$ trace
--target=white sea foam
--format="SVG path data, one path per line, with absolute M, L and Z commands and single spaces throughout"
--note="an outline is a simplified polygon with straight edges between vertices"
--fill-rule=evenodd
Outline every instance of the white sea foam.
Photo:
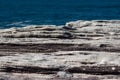
M 30 25 L 28 23 L 32 21 L 28 20 L 26 21 L 13 22 L 6 25 L 7 26 L 15 26 L 13 27 L 20 26 L 25 26 Z

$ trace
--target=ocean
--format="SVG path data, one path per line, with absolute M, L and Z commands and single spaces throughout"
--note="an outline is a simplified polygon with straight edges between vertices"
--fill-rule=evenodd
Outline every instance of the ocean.
M 66 22 L 80 20 L 119 20 L 120 18 L 120 0 L 0 0 L 0 28 L 20 27 L 23 27 L 29 25 L 64 25 Z

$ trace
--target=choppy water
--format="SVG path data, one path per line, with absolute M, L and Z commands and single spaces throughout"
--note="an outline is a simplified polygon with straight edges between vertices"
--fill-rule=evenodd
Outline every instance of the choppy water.
M 47 24 L 62 25 L 69 21 L 80 20 L 107 20 L 116 19 L 120 19 L 120 0 L 0 0 L 0 28 L 17 27 L 19 27 L 29 25 L 38 25 Z

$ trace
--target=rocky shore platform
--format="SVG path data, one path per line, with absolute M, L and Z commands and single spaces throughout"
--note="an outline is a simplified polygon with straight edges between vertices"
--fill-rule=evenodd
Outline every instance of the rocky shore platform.
M 34 25 L 28 26 L 21 28 L 15 28 L 15 27 L 8 29 L 0 29 L 0 80 L 120 80 L 120 20 L 98 20 L 86 21 L 81 20 L 77 21 L 69 22 L 62 26 L 48 25 Z

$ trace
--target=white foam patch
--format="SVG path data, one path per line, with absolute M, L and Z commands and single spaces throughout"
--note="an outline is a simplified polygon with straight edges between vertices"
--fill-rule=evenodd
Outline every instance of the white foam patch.
M 20 26 L 25 26 L 30 25 L 28 23 L 32 21 L 29 20 L 25 21 L 13 22 L 9 24 L 5 25 L 7 26 L 11 26 L 13 27 Z

